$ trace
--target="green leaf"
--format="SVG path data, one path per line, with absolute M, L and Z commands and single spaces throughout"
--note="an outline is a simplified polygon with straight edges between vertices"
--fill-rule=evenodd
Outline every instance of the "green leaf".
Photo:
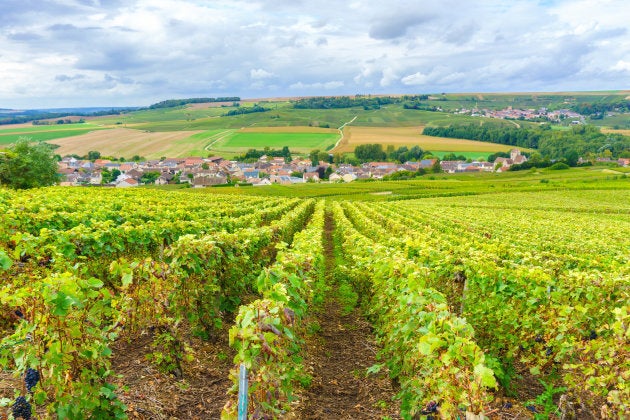
M 4 270 L 8 270 L 12 265 L 12 261 L 4 251 L 0 251 L 0 265 Z
M 481 364 L 477 364 L 474 368 L 474 372 L 475 376 L 480 382 L 482 386 L 492 388 L 496 388 L 497 384 L 494 376 L 494 372 L 489 368 Z
M 100 394 L 107 398 L 111 400 L 116 398 L 116 395 L 114 391 L 113 393 L 113 390 L 106 386 L 104 386 L 100 388 Z
M 101 280 L 92 277 L 87 280 L 87 284 L 89 287 L 97 289 L 102 287 L 104 284 Z
M 382 369 L 384 365 L 382 364 L 375 364 L 371 366 L 366 370 L 366 375 L 375 374 L 379 373 L 381 369 Z
M 73 299 L 69 296 L 62 292 L 59 292 L 56 297 L 52 300 L 53 308 L 53 312 L 52 310 L 53 315 L 59 316 L 63 316 L 67 315 L 69 309 L 73 303 Z
M 122 286 L 125 287 L 132 283 L 133 279 L 133 274 L 131 273 L 127 273 L 123 275 L 121 279 Z
M 36 405 L 41 405 L 45 403 L 47 399 L 47 395 L 45 391 L 44 390 L 40 390 L 36 392 L 33 397 L 33 400 Z

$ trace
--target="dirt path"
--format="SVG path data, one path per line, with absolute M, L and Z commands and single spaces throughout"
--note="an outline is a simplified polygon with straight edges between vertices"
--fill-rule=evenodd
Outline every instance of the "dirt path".
M 295 417 L 301 419 L 367 419 L 398 418 L 398 404 L 391 399 L 396 394 L 385 371 L 366 377 L 366 369 L 377 363 L 376 356 L 377 349 L 370 326 L 363 318 L 357 309 L 348 314 L 343 314 L 343 309 L 336 297 L 337 289 L 336 284 L 328 295 L 322 311 L 317 316 L 320 332 L 308 338 L 305 347 L 305 364 L 311 372 L 313 379 L 311 385 L 303 396 Z M 326 259 L 329 284 L 333 284 L 332 276 L 335 260 L 332 236 L 334 228 L 332 217 L 329 213 L 326 218 Z
M 330 150 L 331 152 L 339 146 L 344 139 L 344 135 L 343 130 L 345 127 L 353 122 L 357 119 L 358 115 L 351 120 L 342 124 L 338 129 L 339 135 L 340 133 L 340 137 L 337 141 L 332 149 Z

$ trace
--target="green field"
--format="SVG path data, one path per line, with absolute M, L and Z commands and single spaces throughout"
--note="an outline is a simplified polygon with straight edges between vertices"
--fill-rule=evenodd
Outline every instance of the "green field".
M 27 137 L 34 141 L 45 141 L 63 138 L 84 134 L 102 128 L 97 125 L 89 123 L 82 124 L 62 125 L 48 125 L 19 127 L 3 128 L 0 125 L 0 144 L 13 144 L 21 137 Z
M 314 149 L 325 150 L 334 144 L 338 138 L 338 134 L 326 133 L 286 133 L 280 132 L 276 133 L 264 132 L 237 132 L 230 134 L 223 139 L 210 146 L 209 150 L 220 152 L 224 151 L 231 152 L 241 152 L 251 148 L 262 149 L 266 147 L 280 149 L 285 146 L 289 146 L 292 151 L 306 153 Z
M 81 135 L 95 130 L 93 129 L 76 129 L 74 130 L 65 130 L 45 131 L 35 132 L 24 134 L 4 134 L 0 133 L 0 144 L 13 144 L 21 137 L 25 137 L 29 138 L 33 141 L 45 141 Z

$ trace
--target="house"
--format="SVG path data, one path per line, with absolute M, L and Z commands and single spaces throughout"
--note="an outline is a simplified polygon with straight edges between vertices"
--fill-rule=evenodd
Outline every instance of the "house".
M 197 166 L 199 166 L 203 164 L 203 159 L 200 157 L 189 157 L 184 160 L 184 165 L 188 167 Z
M 164 172 L 156 179 L 155 184 L 158 185 L 165 185 L 169 183 L 174 177 L 174 175 L 167 172 Z
M 125 173 L 127 176 L 137 180 L 140 180 L 144 172 L 138 169 L 132 169 L 130 170 L 125 172 Z
M 140 184 L 135 179 L 131 178 L 126 178 L 116 184 L 117 189 L 118 188 L 136 187 Z
M 629 167 L 630 165 L 630 158 L 619 158 L 618 161 L 619 166 L 625 167 Z
M 440 164 L 441 169 L 446 173 L 455 173 L 457 170 L 459 165 L 465 162 L 463 161 L 441 161 Z
M 118 169 L 122 172 L 120 173 L 126 173 L 126 172 L 131 170 L 134 169 L 134 164 L 128 163 L 125 162 L 120 164 Z
M 100 171 L 95 171 L 91 174 L 89 183 L 92 185 L 100 185 L 102 182 L 102 176 Z
M 243 177 L 247 179 L 248 178 L 259 178 L 260 173 L 259 172 L 258 170 L 248 169 L 250 170 L 243 170 Z
M 422 159 L 419 164 L 420 168 L 427 169 L 431 168 L 435 163 L 438 160 L 436 159 Z
M 354 181 L 359 178 L 358 177 L 356 174 L 352 173 L 350 173 L 343 175 L 342 178 L 344 182 L 350 182 Z
M 320 182 L 319 173 L 316 171 L 313 172 L 307 172 L 303 173 L 303 177 L 301 178 L 305 181 L 304 182 Z
M 329 181 L 332 182 L 339 182 L 343 181 L 343 176 L 337 173 L 334 173 L 329 176 Z
M 251 182 L 253 186 L 265 186 L 272 185 L 272 183 L 269 178 L 264 178 L 260 179 L 252 179 Z
M 520 150 L 516 149 L 512 149 L 510 153 L 510 158 L 513 162 L 513 164 L 521 164 L 527 161 L 527 157 L 521 154 Z

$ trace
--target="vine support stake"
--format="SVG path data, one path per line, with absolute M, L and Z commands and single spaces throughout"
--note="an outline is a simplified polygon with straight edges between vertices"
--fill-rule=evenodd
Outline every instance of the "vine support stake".
M 248 400 L 247 402 L 248 394 L 248 384 L 247 369 L 244 364 L 240 364 L 239 373 L 239 381 L 238 404 L 238 420 L 247 420 L 247 412 Z

